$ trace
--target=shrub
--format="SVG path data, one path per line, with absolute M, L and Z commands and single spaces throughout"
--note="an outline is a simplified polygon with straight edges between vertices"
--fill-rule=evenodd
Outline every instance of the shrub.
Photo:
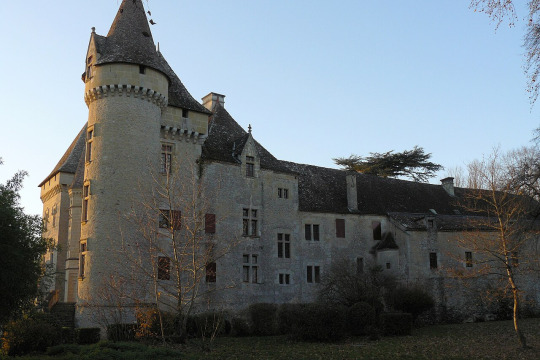
M 227 329 L 226 322 L 224 318 L 224 314 L 219 312 L 208 312 L 190 316 L 187 321 L 186 329 L 188 336 L 203 337 L 210 337 L 214 335 L 223 335 L 227 333 Z M 229 333 L 230 331 L 230 323 L 229 325 Z
M 231 325 L 232 328 L 231 333 L 235 336 L 241 337 L 246 336 L 250 336 L 252 333 L 251 329 L 247 320 L 243 319 L 244 318 L 234 317 L 236 318 L 232 318 Z
M 137 324 L 113 324 L 107 326 L 106 331 L 107 336 L 107 340 L 115 341 L 134 341 L 136 333 L 138 328 Z
M 62 327 L 61 330 L 61 343 L 64 344 L 75 344 L 76 337 L 76 333 L 74 328 L 70 327 Z
M 345 334 L 345 320 L 346 308 L 338 305 L 331 305 L 319 303 L 308 304 L 302 308 L 296 324 L 293 324 L 293 336 L 298 339 L 309 341 L 316 341 L 327 342 L 341 340 Z
M 393 309 L 412 314 L 414 320 L 422 313 L 434 307 L 434 301 L 430 294 L 421 288 L 416 286 L 411 288 L 403 287 L 398 287 L 392 292 L 390 301 L 393 305 Z
M 293 326 L 298 323 L 300 317 L 302 313 L 302 309 L 307 305 L 305 304 L 281 304 L 278 309 L 277 315 L 278 327 L 280 334 L 291 334 L 293 331 Z
M 44 352 L 48 347 L 60 344 L 62 339 L 60 328 L 52 325 L 41 318 L 25 318 L 9 323 L 4 329 L 2 340 L 2 347 L 3 353 L 9 356 L 18 356 L 34 352 Z
M 84 345 L 89 344 L 93 344 L 99 342 L 100 338 L 100 328 L 80 328 L 76 329 L 76 336 L 77 344 Z
M 264 336 L 274 335 L 278 334 L 277 313 L 277 304 L 261 303 L 257 304 L 253 304 L 249 306 L 249 312 L 250 316 L 253 326 L 253 332 L 255 335 Z
M 381 318 L 383 330 L 383 335 L 388 336 L 396 336 L 411 335 L 412 331 L 413 318 L 410 313 L 381 313 Z
M 377 319 L 375 309 L 369 304 L 365 302 L 359 302 L 351 306 L 347 311 L 347 328 L 349 332 L 353 335 L 365 335 L 370 333 L 376 327 L 376 323 Z

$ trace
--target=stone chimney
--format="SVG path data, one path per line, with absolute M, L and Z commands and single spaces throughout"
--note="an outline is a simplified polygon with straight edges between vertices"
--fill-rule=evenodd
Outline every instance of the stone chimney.
M 203 104 L 208 110 L 212 111 L 215 105 L 218 103 L 223 107 L 224 107 L 224 101 L 225 95 L 220 94 L 211 92 L 211 93 L 202 98 Z
M 348 209 L 352 212 L 357 212 L 358 210 L 358 203 L 357 188 L 356 173 L 351 173 L 346 175 L 347 195 Z
M 455 196 L 454 189 L 454 181 L 453 183 L 454 178 L 452 177 L 448 177 L 441 180 L 441 181 L 443 189 L 451 196 Z

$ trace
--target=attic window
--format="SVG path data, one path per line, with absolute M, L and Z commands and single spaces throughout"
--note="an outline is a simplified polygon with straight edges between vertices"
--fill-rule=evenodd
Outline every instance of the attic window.
M 254 177 L 254 172 L 255 160 L 253 156 L 246 156 L 246 176 L 249 177 Z
M 144 31 L 143 30 L 142 35 L 146 37 L 150 37 L 150 34 L 148 32 Z
M 146 66 L 142 65 L 139 65 L 139 73 L 141 74 L 145 74 L 146 72 Z
M 87 80 L 91 78 L 92 78 L 92 62 L 93 58 L 91 55 L 89 58 L 88 56 L 87 63 L 86 74 L 85 79 Z
M 373 236 L 373 240 L 380 240 L 382 239 L 382 235 L 381 222 L 379 221 L 372 221 Z
M 189 113 L 188 109 L 182 109 L 182 117 L 184 118 L 188 118 Z

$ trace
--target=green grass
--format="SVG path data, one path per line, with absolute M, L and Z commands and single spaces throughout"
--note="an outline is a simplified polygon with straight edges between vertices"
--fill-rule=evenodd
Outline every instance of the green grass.
M 336 344 L 294 342 L 289 340 L 285 336 L 238 338 L 228 337 L 218 338 L 213 345 L 213 350 L 209 353 L 201 351 L 201 342 L 193 339 L 188 345 L 175 348 L 153 347 L 135 343 L 120 343 L 104 342 L 89 346 L 66 345 L 50 348 L 47 355 L 28 356 L 20 359 L 63 359 L 149 359 L 153 360 L 170 359 L 302 359 L 469 359 L 527 359 L 536 360 L 540 359 L 540 319 L 528 319 L 520 322 L 532 349 L 524 350 L 519 349 L 511 321 L 468 324 L 440 325 L 416 329 L 412 336 L 388 338 L 384 338 L 378 341 L 370 341 L 364 337 L 355 337 Z

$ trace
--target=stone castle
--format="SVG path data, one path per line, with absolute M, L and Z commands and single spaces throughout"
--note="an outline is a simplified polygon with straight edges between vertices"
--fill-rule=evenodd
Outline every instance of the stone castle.
M 376 264 L 405 284 L 419 284 L 432 293 L 440 307 L 450 309 L 470 306 L 471 297 L 460 287 L 451 287 L 452 281 L 445 269 L 471 270 L 476 253 L 457 244 L 469 226 L 456 201 L 468 190 L 454 186 L 452 178 L 443 179 L 441 186 L 386 178 L 278 160 L 255 139 L 250 129 L 246 132 L 225 109 L 224 95 L 209 92 L 200 103 L 192 97 L 155 45 L 141 0 L 124 0 L 107 35 L 102 37 L 92 29 L 82 79 L 85 85 L 84 98 L 89 110 L 88 120 L 53 170 L 40 185 L 44 210 L 45 236 L 54 238 L 59 248 L 46 255 L 45 262 L 54 268 L 54 281 L 50 289 L 52 302 L 76 303 L 77 326 L 92 326 L 99 322 L 96 314 L 117 307 L 127 314 L 142 303 L 187 304 L 186 296 L 200 295 L 199 306 L 240 309 L 257 302 L 307 302 L 315 299 L 321 279 L 333 263 L 346 258 L 360 274 Z M 537 275 L 523 285 L 525 297 L 536 305 L 540 304 L 540 283 Z M 188 267 L 184 260 L 197 257 Z M 177 292 L 181 278 L 183 294 Z

